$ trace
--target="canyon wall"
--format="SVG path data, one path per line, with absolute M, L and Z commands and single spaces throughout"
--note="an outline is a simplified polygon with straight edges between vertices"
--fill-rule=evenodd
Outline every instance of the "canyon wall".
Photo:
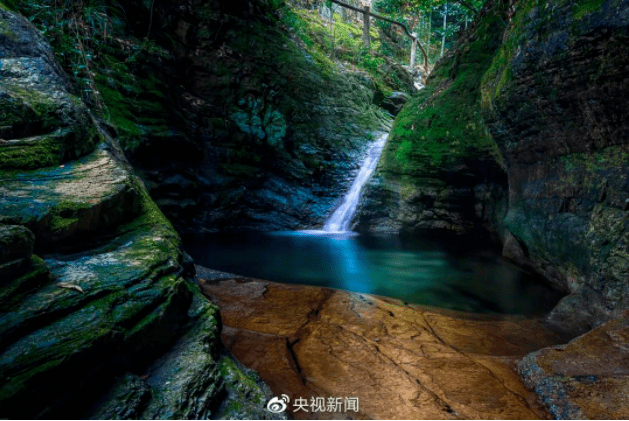
M 374 177 L 364 193 L 356 228 L 369 231 L 413 232 L 440 229 L 468 235 L 482 229 L 502 243 L 504 256 L 542 275 L 557 289 L 567 294 L 544 320 L 549 326 L 577 337 L 565 345 L 542 349 L 528 355 L 518 363 L 518 371 L 528 388 L 534 391 L 555 418 L 622 418 L 629 381 L 627 363 L 629 268 L 629 78 L 629 2 L 600 0 L 571 2 L 522 0 L 514 2 L 489 1 L 470 32 L 461 35 L 458 45 L 437 64 L 425 90 L 412 98 L 396 119 L 390 141 Z
M 507 177 L 500 153 L 485 123 L 480 110 L 481 99 L 480 82 L 500 44 L 506 10 L 504 5 L 492 1 L 462 37 L 457 47 L 446 54 L 436 65 L 427 82 L 427 86 L 411 98 L 397 117 L 375 175 L 366 189 L 357 213 L 356 229 L 360 231 L 424 232 L 437 230 L 443 233 L 471 233 L 496 241 L 503 237 L 502 220 L 506 211 Z
M 217 307 L 202 297 L 192 279 L 194 268 L 182 251 L 180 237 L 150 198 L 141 180 L 135 177 L 118 144 L 83 103 L 58 63 L 46 39 L 27 19 L 0 5 L 0 418 L 203 418 L 214 417 L 258 418 L 267 416 L 263 408 L 270 392 L 254 375 L 220 352 L 220 320 Z
M 627 107 L 629 58 L 626 44 L 629 33 L 629 3 L 624 1 L 552 2 L 540 4 L 531 1 L 518 4 L 508 23 L 501 47 L 483 81 L 483 116 L 504 157 L 509 181 L 509 209 L 504 222 L 509 232 L 503 254 L 540 272 L 558 288 L 570 293 L 551 314 L 550 319 L 565 327 L 584 331 L 628 308 L 629 276 L 629 111 Z
M 154 53 L 139 54 L 134 64 L 125 59 L 130 52 L 115 43 L 97 53 L 108 70 L 96 76 L 96 82 L 112 124 L 131 163 L 145 181 L 152 197 L 180 232 L 201 232 L 227 230 L 270 230 L 313 226 L 321 223 L 349 183 L 367 143 L 376 136 L 373 132 L 387 130 L 391 119 L 373 103 L 375 90 L 373 81 L 362 72 L 329 59 L 311 46 L 321 41 L 307 37 L 305 29 L 309 23 L 300 15 L 274 1 L 156 1 L 150 3 L 126 0 L 119 2 L 129 17 L 129 28 L 120 31 L 128 36 L 130 32 L 136 41 L 149 34 L 153 42 Z
M 618 314 L 628 307 L 629 269 L 628 239 L 629 181 L 629 147 L 626 99 L 629 87 L 626 77 L 629 61 L 626 45 L 629 12 L 627 2 L 518 2 L 489 2 L 469 31 L 461 35 L 458 45 L 441 60 L 430 77 L 427 88 L 411 99 L 397 118 L 383 158 L 361 204 L 357 225 L 360 230 L 414 232 L 424 228 L 469 233 L 481 229 L 503 242 L 503 255 L 544 275 L 557 288 L 569 294 L 550 315 L 548 320 L 572 332 L 584 332 Z

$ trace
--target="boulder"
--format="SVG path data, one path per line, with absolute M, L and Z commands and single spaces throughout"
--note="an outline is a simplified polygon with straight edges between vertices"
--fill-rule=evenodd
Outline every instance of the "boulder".
M 610 321 L 573 340 L 567 344 L 543 349 L 530 354 L 518 363 L 518 370 L 528 387 L 537 393 L 555 419 L 627 419 L 629 415 L 628 395 L 629 387 L 629 313 L 625 312 L 622 317 Z
M 383 100 L 381 106 L 386 110 L 390 112 L 394 116 L 398 114 L 406 103 L 408 99 L 408 95 L 403 92 L 393 92 Z

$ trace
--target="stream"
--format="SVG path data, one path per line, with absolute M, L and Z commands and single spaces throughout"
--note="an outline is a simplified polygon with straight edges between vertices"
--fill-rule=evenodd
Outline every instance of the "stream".
M 478 313 L 515 314 L 535 315 L 549 311 L 562 296 L 548 287 L 539 279 L 504 260 L 497 250 L 479 249 L 476 244 L 459 240 L 438 240 L 392 234 L 368 235 L 351 232 L 349 226 L 360 198 L 360 191 L 376 167 L 388 135 L 383 135 L 370 146 L 353 183 L 340 204 L 327 220 L 321 230 L 290 231 L 266 233 L 224 233 L 184 236 L 184 247 L 199 265 L 225 272 L 277 282 L 311 285 L 385 296 L 417 304 Z

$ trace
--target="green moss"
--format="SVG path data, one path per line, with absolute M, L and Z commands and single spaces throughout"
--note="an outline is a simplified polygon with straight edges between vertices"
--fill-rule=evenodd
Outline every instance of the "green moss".
M 50 281 L 49 271 L 45 263 L 40 257 L 33 255 L 31 258 L 30 267 L 27 273 L 23 274 L 0 288 L 0 300 L 3 304 L 3 311 L 10 311 L 23 300 L 26 295 L 33 290 L 41 287 Z
M 163 226 L 178 238 L 172 225 L 153 201 L 143 186 L 141 185 L 139 180 L 134 180 L 134 188 L 138 193 L 139 196 L 140 216 L 133 221 L 130 225 L 124 229 L 127 229 L 139 226 L 152 225 L 150 226 L 159 225 Z
M 260 380 L 259 374 L 252 370 L 248 370 L 245 372 L 239 368 L 231 358 L 227 357 L 223 357 L 218 361 L 218 365 L 221 376 L 228 382 L 235 385 L 240 385 L 246 389 L 251 391 L 259 389 L 258 383 Z
M 391 171 L 406 173 L 421 172 L 428 168 L 451 164 L 459 160 L 479 156 L 494 156 L 496 160 L 501 160 L 497 146 L 491 137 L 480 112 L 480 88 L 482 78 L 491 63 L 502 33 L 503 26 L 498 16 L 499 10 L 492 13 L 488 13 L 478 25 L 476 38 L 458 48 L 453 58 L 437 67 L 431 76 L 428 87 L 412 98 L 400 113 L 396 119 L 388 145 L 383 156 L 384 168 Z
M 163 85 L 154 73 L 150 73 L 133 76 L 130 68 L 124 63 L 111 56 L 107 56 L 106 60 L 110 68 L 107 74 L 96 76 L 96 84 L 104 105 L 104 117 L 117 131 L 120 144 L 126 152 L 132 152 L 151 137 L 160 136 L 167 136 L 171 134 L 170 129 L 171 125 L 167 119 L 169 114 L 164 105 L 166 97 L 162 89 Z
M 621 168 L 628 165 L 629 159 L 629 152 L 626 147 L 620 146 L 612 146 L 603 149 L 599 149 L 593 152 L 585 153 L 575 153 L 568 155 L 562 156 L 558 159 L 564 164 L 565 168 L 568 172 L 575 172 L 577 171 L 592 174 L 598 171 L 605 171 L 611 168 Z
M 591 0 L 585 1 L 575 2 L 572 9 L 573 13 L 573 17 L 578 21 L 582 20 L 585 16 L 600 10 L 605 1 L 606 0 Z
M 43 140 L 15 145 L 5 146 L 0 146 L 0 169 L 5 170 L 32 170 L 57 165 L 63 161 L 64 153 L 64 149 L 62 144 L 57 139 L 48 137 Z
M 44 362 L 36 367 L 18 375 L 10 378 L 4 382 L 4 383 L 0 388 L 0 402 L 5 402 L 10 400 L 15 396 L 25 391 L 30 385 L 34 378 L 55 368 L 60 364 L 60 360 L 56 358 L 56 360 Z M 3 378 L 7 379 L 4 375 Z
M 0 98 L 0 136 L 17 142 L 0 146 L 0 169 L 9 170 L 30 170 L 59 164 L 65 160 L 77 158 L 91 152 L 100 137 L 90 119 L 84 106 L 79 99 L 70 95 L 65 95 L 59 98 L 33 88 L 29 89 L 13 85 L 4 86 L 6 95 Z

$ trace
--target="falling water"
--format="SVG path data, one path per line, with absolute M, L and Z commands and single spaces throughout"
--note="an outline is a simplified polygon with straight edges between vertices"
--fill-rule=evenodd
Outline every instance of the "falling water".
M 355 213 L 359 201 L 361 188 L 367 181 L 377 166 L 381 153 L 387 140 L 388 134 L 384 134 L 370 146 L 367 156 L 361 165 L 359 173 L 344 198 L 342 203 L 325 223 L 323 227 L 322 231 L 330 233 L 340 233 L 347 232 L 351 221 Z

